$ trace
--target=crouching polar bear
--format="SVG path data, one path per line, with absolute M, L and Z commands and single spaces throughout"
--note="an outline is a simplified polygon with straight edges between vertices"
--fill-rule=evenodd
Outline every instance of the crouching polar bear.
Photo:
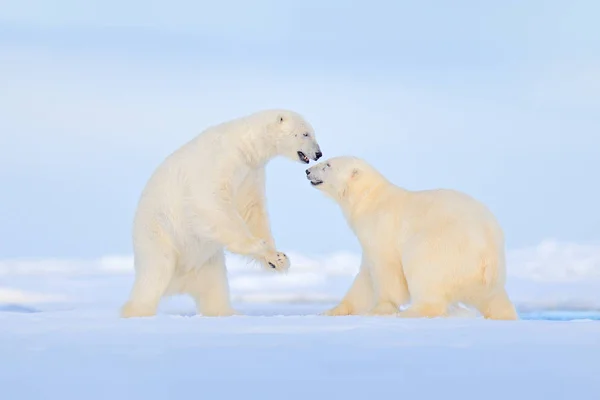
M 290 267 L 286 254 L 277 251 L 270 229 L 265 200 L 265 166 L 270 159 L 279 155 L 308 164 L 310 158 L 316 161 L 322 154 L 310 124 L 299 114 L 286 110 L 267 110 L 211 127 L 171 154 L 154 172 L 143 191 L 134 217 L 133 236 L 135 279 L 128 302 L 121 309 L 122 317 L 150 316 L 156 313 L 159 302 L 163 296 L 180 293 L 191 295 L 196 303 L 198 312 L 206 316 L 224 316 L 236 314 L 230 303 L 224 249 L 260 261 L 264 268 L 285 271 Z
M 485 318 L 510 320 L 517 319 L 517 314 L 505 290 L 505 262 L 503 233 L 494 216 L 485 206 L 463 193 L 451 190 L 408 191 L 393 184 L 363 160 L 353 157 L 336 157 L 320 163 L 306 170 L 307 177 L 313 185 L 338 203 L 361 245 L 363 253 L 360 269 L 351 287 L 339 304 L 324 315 L 349 315 L 353 314 L 392 315 L 403 317 L 439 317 L 448 315 L 448 309 L 459 303 L 476 307 Z M 403 312 L 398 308 L 411 302 L 410 306 Z

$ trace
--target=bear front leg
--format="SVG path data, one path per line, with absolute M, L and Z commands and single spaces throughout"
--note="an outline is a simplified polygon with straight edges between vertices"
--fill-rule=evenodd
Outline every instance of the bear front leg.
M 236 207 L 239 214 L 245 222 L 248 228 L 253 235 L 264 240 L 273 247 L 275 247 L 275 243 L 271 233 L 269 217 L 266 206 L 265 179 L 265 172 L 263 167 L 255 171 L 251 171 L 239 187 L 236 197 Z
M 359 271 L 354 280 L 352 285 L 340 303 L 335 307 L 323 313 L 322 315 L 330 316 L 359 315 L 366 313 L 373 307 L 374 299 L 374 292 L 371 277 L 370 267 L 363 255 L 363 259 Z
M 403 271 L 401 260 L 395 258 L 393 253 L 380 250 L 371 252 L 369 257 L 372 261 L 370 269 L 374 292 L 375 304 L 368 314 L 376 316 L 389 316 L 399 313 L 399 307 L 409 302 L 410 297 L 406 280 Z
M 252 235 L 245 222 L 234 207 L 221 206 L 221 208 L 212 210 L 208 213 L 201 214 L 198 210 L 188 211 L 186 215 L 191 224 L 195 234 L 199 237 L 204 238 L 208 238 L 220 244 L 229 251 L 237 254 L 250 257 L 265 263 L 271 270 L 280 271 L 286 271 L 289 267 L 289 261 L 287 257 L 284 253 L 279 252 L 265 240 Z
M 269 218 L 266 205 L 265 182 L 265 176 L 264 167 L 255 171 L 251 171 L 241 185 L 236 196 L 236 208 L 239 214 L 244 221 L 251 235 L 265 241 L 270 247 L 275 248 L 275 242 L 271 232 Z M 267 259 L 258 259 L 265 269 L 274 269 Z
M 246 226 L 240 215 L 231 215 L 223 225 L 227 225 L 230 229 L 223 229 L 215 233 L 214 238 L 222 244 L 229 251 L 245 256 L 251 257 L 259 261 L 272 270 L 279 271 L 286 271 L 290 265 L 288 257 L 283 253 L 278 251 L 266 241 L 253 235 Z

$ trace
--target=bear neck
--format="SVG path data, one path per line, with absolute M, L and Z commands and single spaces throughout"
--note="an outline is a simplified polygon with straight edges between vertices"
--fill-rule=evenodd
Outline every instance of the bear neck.
M 389 200 L 391 196 L 396 194 L 404 196 L 406 191 L 394 185 L 382 176 L 377 174 L 377 176 L 361 177 L 359 182 L 349 185 L 344 196 L 340 202 L 343 211 L 350 220 L 358 220 L 363 215 L 368 216 L 380 209 L 380 204 Z
M 262 131 L 250 130 L 249 131 L 243 132 L 238 143 L 238 149 L 246 165 L 252 168 L 259 168 L 264 166 L 273 158 L 277 155 L 277 149 L 275 141 L 272 139 L 267 130 Z
M 349 184 L 342 195 L 341 202 L 342 208 L 347 212 L 353 213 L 360 210 L 373 203 L 381 196 L 384 189 L 387 186 L 384 179 L 366 179 L 362 176 L 359 181 Z

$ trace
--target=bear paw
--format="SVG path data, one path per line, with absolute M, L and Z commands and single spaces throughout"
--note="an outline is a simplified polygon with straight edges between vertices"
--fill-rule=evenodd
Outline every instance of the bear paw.
M 266 255 L 263 264 L 267 269 L 274 270 L 278 272 L 284 272 L 288 270 L 290 266 L 289 260 L 286 254 L 281 252 L 276 252 Z
M 393 316 L 399 314 L 399 308 L 391 302 L 384 302 L 380 303 L 377 303 L 373 309 L 371 309 L 368 315 L 373 316 Z
M 120 314 L 122 318 L 151 317 L 156 315 L 156 308 L 141 305 L 130 302 L 128 302 L 121 308 L 121 312 Z
M 350 307 L 345 303 L 340 303 L 339 305 L 320 314 L 322 316 L 347 316 L 352 314 Z
M 204 317 L 223 317 L 238 316 L 242 316 L 242 314 L 236 310 L 230 307 L 225 307 L 227 308 L 220 309 L 216 309 L 200 310 L 200 314 Z

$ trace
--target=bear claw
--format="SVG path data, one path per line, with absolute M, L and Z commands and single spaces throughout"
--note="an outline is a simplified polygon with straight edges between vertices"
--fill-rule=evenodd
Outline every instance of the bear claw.
M 279 271 L 286 271 L 290 265 L 288 257 L 283 253 L 277 252 L 272 254 L 265 257 L 265 265 L 272 267 L 269 269 L 273 269 Z

